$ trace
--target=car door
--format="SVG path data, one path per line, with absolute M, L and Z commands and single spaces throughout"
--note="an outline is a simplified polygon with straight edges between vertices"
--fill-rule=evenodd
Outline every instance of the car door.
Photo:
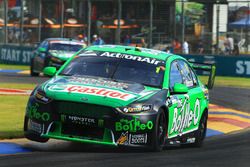
M 183 133 L 187 133 L 198 129 L 199 120 L 200 120 L 202 114 L 201 107 L 202 100 L 204 96 L 204 93 L 200 86 L 199 86 L 197 78 L 189 64 L 185 61 L 183 60 L 179 60 L 178 63 L 183 79 L 184 84 L 188 87 L 188 92 L 186 96 L 187 100 L 188 106 L 186 109 L 186 114 L 189 119 L 188 123 L 185 125 L 184 126 Z
M 201 115 L 201 100 L 203 96 L 203 90 L 199 87 L 198 82 L 196 76 L 186 61 L 180 59 L 175 61 L 171 64 L 169 85 L 170 95 L 168 100 L 169 114 L 169 126 L 168 130 L 169 138 L 188 133 L 194 131 L 198 128 L 198 123 L 200 119 Z M 173 92 L 173 88 L 176 83 L 185 85 L 187 88 L 187 93 L 180 93 L 176 94 Z
M 181 93 L 175 94 L 174 91 L 174 85 L 177 84 L 184 84 L 183 78 L 181 72 L 179 68 L 178 61 L 173 61 L 170 66 L 169 81 L 169 96 L 167 100 L 167 104 L 169 111 L 168 119 L 169 117 L 168 126 L 168 138 L 172 138 L 177 136 L 182 132 L 181 128 L 182 120 L 182 116 L 183 104 L 187 102 L 185 102 L 186 98 L 186 95 Z

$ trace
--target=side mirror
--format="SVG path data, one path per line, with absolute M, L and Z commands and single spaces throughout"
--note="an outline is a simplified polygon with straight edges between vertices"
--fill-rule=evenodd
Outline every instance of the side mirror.
M 188 87 L 186 85 L 178 83 L 177 82 L 174 86 L 173 93 L 176 94 L 184 94 L 188 93 Z
M 43 53 L 46 52 L 46 48 L 40 47 L 39 46 L 38 51 Z
M 56 67 L 45 67 L 43 70 L 44 75 L 51 76 L 51 77 L 54 76 L 57 70 L 56 71 Z

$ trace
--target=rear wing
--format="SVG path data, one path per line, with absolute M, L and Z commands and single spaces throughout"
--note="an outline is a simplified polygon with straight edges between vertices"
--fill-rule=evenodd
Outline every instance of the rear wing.
M 216 71 L 216 67 L 215 64 L 201 63 L 193 62 L 189 62 L 193 68 L 194 69 L 198 71 L 205 71 L 209 72 L 209 76 L 208 80 L 207 85 L 206 85 L 208 89 L 212 89 L 214 84 Z

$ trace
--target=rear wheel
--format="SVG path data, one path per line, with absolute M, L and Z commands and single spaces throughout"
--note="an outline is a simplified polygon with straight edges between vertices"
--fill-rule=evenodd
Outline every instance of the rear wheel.
M 195 142 L 193 143 L 188 144 L 184 144 L 181 146 L 194 147 L 201 147 L 206 136 L 207 127 L 208 113 L 209 112 L 205 111 L 202 116 L 200 122 L 198 130 L 196 131 L 194 135 L 196 136 L 194 136 L 195 138 Z
M 161 151 L 163 148 L 165 144 L 165 140 L 167 127 L 167 124 L 165 112 L 164 113 L 163 109 L 160 109 L 160 110 L 157 117 L 154 131 L 153 138 L 153 143 L 152 141 L 153 147 L 153 151 Z
M 30 75 L 33 76 L 39 76 L 39 73 L 35 72 L 34 71 L 34 59 L 31 59 L 30 71 Z

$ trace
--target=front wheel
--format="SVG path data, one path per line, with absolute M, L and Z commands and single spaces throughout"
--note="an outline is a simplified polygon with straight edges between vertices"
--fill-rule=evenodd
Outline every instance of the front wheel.
M 39 76 L 39 73 L 35 72 L 34 71 L 34 59 L 31 59 L 30 71 L 30 75 L 33 76 Z
M 42 137 L 38 134 L 33 133 L 29 132 L 28 131 L 28 126 L 29 118 L 25 116 L 24 122 L 24 126 L 23 131 L 24 129 L 24 135 L 27 139 L 38 142 L 44 143 L 48 141 L 49 139 L 50 138 L 46 138 Z
M 157 151 L 157 152 L 162 150 L 165 144 L 165 140 L 167 128 L 167 124 L 165 112 L 164 113 L 163 109 L 160 109 L 156 119 L 156 122 L 153 135 L 152 146 L 153 146 L 152 149 L 153 151 Z

